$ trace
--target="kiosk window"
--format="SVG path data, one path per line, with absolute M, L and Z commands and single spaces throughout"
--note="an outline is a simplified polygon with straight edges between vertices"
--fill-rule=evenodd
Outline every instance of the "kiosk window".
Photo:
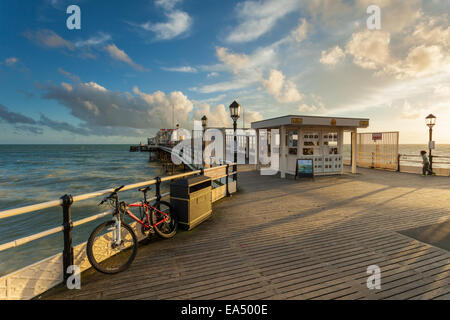
M 297 131 L 291 131 L 289 132 L 289 136 L 288 147 L 291 148 L 296 148 L 298 145 L 298 135 Z

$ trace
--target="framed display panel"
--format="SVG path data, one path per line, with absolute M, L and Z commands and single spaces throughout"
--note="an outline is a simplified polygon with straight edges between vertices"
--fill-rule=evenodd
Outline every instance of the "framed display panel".
M 297 179 L 297 177 L 302 178 L 314 178 L 314 159 L 312 158 L 300 158 L 296 160 L 296 164 L 295 179 Z

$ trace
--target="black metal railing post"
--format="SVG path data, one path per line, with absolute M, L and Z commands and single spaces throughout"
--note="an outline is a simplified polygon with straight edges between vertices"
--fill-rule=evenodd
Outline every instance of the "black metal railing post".
M 159 211 L 160 209 L 161 191 L 161 179 L 160 177 L 156 177 L 155 191 L 156 201 L 156 207 Z
M 226 167 L 226 196 L 228 197 L 230 196 L 229 187 L 229 164 L 227 164 Z
M 67 194 L 61 197 L 62 201 L 63 213 L 63 225 L 64 229 L 63 231 L 64 239 L 63 262 L 63 269 L 64 281 L 66 281 L 71 274 L 67 272 L 68 267 L 74 264 L 74 258 L 72 242 L 72 234 L 73 224 L 71 218 L 71 206 L 73 203 L 73 199 L 71 195 Z
M 397 171 L 400 172 L 401 172 L 400 164 L 401 160 L 401 154 L 398 154 L 398 166 Z

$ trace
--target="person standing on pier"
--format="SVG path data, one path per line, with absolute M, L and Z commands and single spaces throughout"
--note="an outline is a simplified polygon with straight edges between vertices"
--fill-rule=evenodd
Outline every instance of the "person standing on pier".
M 427 155 L 426 151 L 422 151 L 420 152 L 423 159 L 423 171 L 422 176 L 430 175 L 434 175 L 434 171 L 433 173 L 430 169 L 430 163 L 428 158 Z

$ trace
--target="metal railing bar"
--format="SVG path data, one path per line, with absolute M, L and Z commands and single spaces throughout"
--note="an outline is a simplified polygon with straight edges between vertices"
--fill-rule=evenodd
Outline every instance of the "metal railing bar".
M 19 208 L 7 210 L 0 212 L 0 219 L 6 218 L 8 217 L 22 214 L 49 208 L 60 206 L 63 202 L 60 200 L 52 200 L 54 201 L 50 201 L 33 205 L 26 206 Z
M 0 245 L 0 252 L 12 248 L 17 247 L 29 242 L 63 231 L 64 227 L 63 226 L 54 228 L 35 234 L 14 240 L 4 244 Z M 93 221 L 97 220 L 110 214 L 114 211 L 112 209 L 105 212 L 101 213 L 85 218 L 73 222 L 73 227 L 74 227 Z M 170 195 L 170 192 L 166 192 L 161 195 L 163 197 Z M 156 197 L 154 197 L 147 200 L 150 201 L 156 200 Z
M 422 156 L 420 155 L 416 155 L 404 154 L 400 154 L 400 156 L 405 157 L 416 157 L 420 158 Z M 433 158 L 446 158 L 450 159 L 450 156 L 443 156 L 433 155 Z
M 3 211 L 0 212 L 0 219 L 40 210 L 56 207 L 62 205 L 62 200 L 58 199 L 60 200 L 55 200 L 37 204 Z M 113 188 L 80 195 L 73 197 L 73 203 L 105 195 L 114 191 L 114 188 Z M 125 186 L 124 188 L 120 190 L 121 192 L 137 188 L 144 186 L 156 184 L 157 180 L 153 178 L 153 180 L 146 181 Z M 196 170 L 191 172 L 178 174 L 178 175 L 169 176 L 161 178 L 161 182 L 164 182 L 201 173 L 201 170 Z M 208 172 L 225 166 L 227 165 L 222 166 L 204 169 L 204 172 Z
M 112 214 L 113 210 L 112 209 L 105 212 L 99 214 L 75 221 L 73 223 L 73 227 L 75 227 L 89 222 L 94 221 L 101 218 L 106 216 L 110 214 Z
M 64 227 L 60 226 L 61 227 L 56 227 L 36 234 L 17 239 L 0 245 L 0 251 L 4 251 L 4 250 L 20 246 L 27 243 L 38 239 L 47 236 L 63 231 Z

